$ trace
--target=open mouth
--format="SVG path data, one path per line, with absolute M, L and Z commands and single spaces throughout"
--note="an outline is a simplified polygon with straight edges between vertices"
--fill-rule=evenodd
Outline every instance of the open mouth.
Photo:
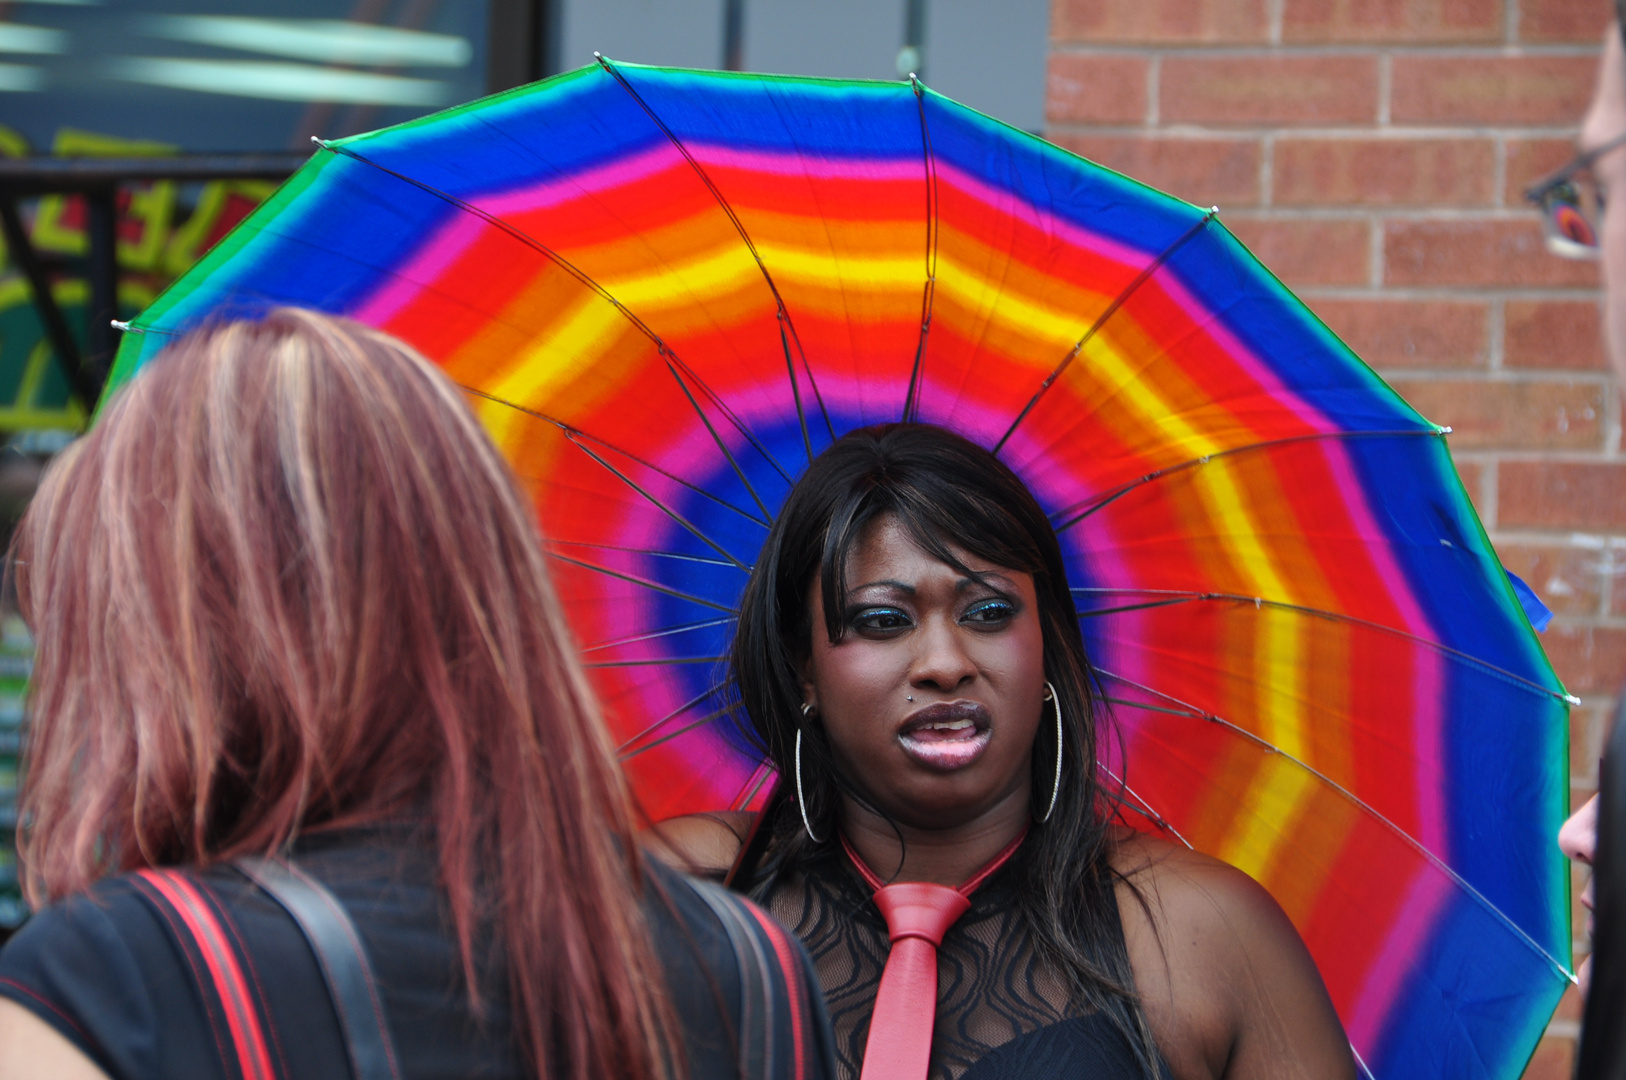
M 986 708 L 978 703 L 960 701 L 927 706 L 910 715 L 898 736 L 899 744 L 906 754 L 921 764 L 939 771 L 953 771 L 970 765 L 985 751 L 991 736 L 991 719 Z

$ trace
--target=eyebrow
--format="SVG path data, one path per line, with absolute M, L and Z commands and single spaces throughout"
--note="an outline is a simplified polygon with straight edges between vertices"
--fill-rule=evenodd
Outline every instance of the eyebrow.
M 889 579 L 883 579 L 862 584 L 852 587 L 849 591 L 854 593 L 873 588 L 885 588 L 895 590 L 911 596 L 915 595 L 917 591 L 915 587 L 900 581 Z
M 974 585 L 986 585 L 990 581 L 996 580 L 1005 587 L 1000 591 L 1011 591 L 1014 584 L 1006 575 L 997 571 L 989 571 L 983 575 L 983 580 L 968 576 L 962 576 L 956 581 L 955 588 L 956 592 L 962 592 Z M 848 592 L 856 593 L 873 588 L 882 588 L 894 590 L 909 596 L 914 596 L 917 592 L 916 587 L 903 582 L 891 579 L 884 579 L 853 586 Z

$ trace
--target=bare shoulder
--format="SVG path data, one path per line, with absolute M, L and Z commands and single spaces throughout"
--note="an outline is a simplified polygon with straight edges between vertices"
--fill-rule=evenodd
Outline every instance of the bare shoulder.
M 1120 907 L 1127 892 L 1130 907 L 1139 911 L 1125 911 L 1126 931 L 1133 915 L 1154 920 L 1159 933 L 1169 937 L 1166 947 L 1220 952 L 1228 958 L 1247 941 L 1261 933 L 1273 940 L 1285 936 L 1287 943 L 1302 946 L 1295 930 L 1272 896 L 1246 873 L 1218 859 L 1157 838 L 1126 830 L 1115 837 L 1112 864 L 1124 881 L 1120 886 Z
M 1219 860 L 1171 843 L 1125 830 L 1114 836 L 1112 863 L 1119 876 L 1118 898 L 1131 965 L 1149 1024 L 1176 1078 L 1354 1077 L 1354 1064 L 1344 1032 L 1314 962 L 1288 916 L 1267 890 L 1239 869 Z
M 27 1009 L 7 999 L 0 999 L 0 1080 L 31 1080 L 48 1077 L 52 1080 L 107 1080 L 107 1074 L 57 1031 Z
M 659 822 L 641 834 L 640 839 L 647 852 L 676 869 L 701 876 L 721 877 L 732 867 L 756 817 L 755 812 L 735 811 L 687 815 Z

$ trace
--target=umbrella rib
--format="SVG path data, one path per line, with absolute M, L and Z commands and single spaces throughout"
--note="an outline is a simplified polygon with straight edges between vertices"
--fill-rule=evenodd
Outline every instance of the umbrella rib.
M 1099 761 L 1097 767 L 1133 799 L 1135 805 L 1132 809 L 1175 837 L 1190 850 L 1196 850 L 1189 840 L 1182 834 L 1161 814 L 1152 807 L 1148 801 L 1137 792 L 1121 777 Z M 1113 698 L 1106 701 L 1113 702 Z
M 1172 715 L 1209 721 L 1255 744 L 1268 754 L 1275 755 L 1291 763 L 1346 799 L 1392 832 L 1500 921 L 1573 984 L 1577 977 L 1571 972 L 1477 889 L 1435 854 L 1370 804 L 1299 757 L 1281 750 L 1262 738 L 1232 722 L 1177 698 L 1102 669 L 1097 669 L 1101 675 L 1162 699 L 1179 708 L 1156 710 Z M 1108 697 L 1107 702 L 1132 707 L 1149 707 L 1134 701 Z
M 645 579 L 554 552 L 548 552 L 548 556 L 559 561 L 593 571 L 679 599 L 733 615 L 737 614 L 733 609 L 719 603 L 688 594 Z
M 593 669 L 605 669 L 634 667 L 694 665 L 708 663 L 717 663 L 726 659 L 726 656 L 710 656 L 708 657 L 676 657 L 613 661 L 586 662 L 582 666 Z
M 1211 602 L 1216 601 L 1251 604 L 1258 608 L 1267 607 L 1354 625 L 1417 643 L 1474 667 L 1489 675 L 1514 685 L 1520 689 L 1574 705 L 1580 702 L 1566 693 L 1554 690 L 1455 648 L 1394 627 L 1345 614 L 1288 602 L 1232 593 L 1100 587 L 1096 588 L 1069 588 L 1074 595 L 1132 595 L 1155 596 L 1159 599 L 1080 613 L 1078 617 L 1082 619 L 1195 602 Z
M 694 412 L 702 422 L 715 444 L 726 459 L 737 477 L 745 487 L 752 500 L 765 517 L 772 517 L 770 513 L 731 451 L 720 436 L 679 372 L 677 366 L 668 360 L 668 370 L 689 402 Z
M 743 797 L 737 797 L 731 809 L 742 810 L 753 800 L 774 773 L 774 769 L 769 761 L 762 761 L 742 789 L 744 793 Z
M 732 711 L 732 707 L 726 707 L 707 714 L 699 719 L 686 724 L 634 749 L 627 751 L 621 755 L 621 760 L 626 761 L 674 740 L 691 731 L 711 723 Z
M 682 553 L 630 547 L 626 546 L 566 540 L 553 538 L 546 541 L 548 545 L 568 547 L 582 547 L 597 550 L 615 551 L 630 554 L 677 560 L 721 567 L 738 568 L 740 564 L 730 560 L 716 559 Z
M 1395 430 L 1318 432 L 1280 438 L 1219 450 L 1150 472 L 1111 491 L 1073 504 L 1049 516 L 1058 534 L 1144 484 L 1209 463 L 1212 459 L 1229 457 L 1246 452 L 1308 442 L 1327 440 L 1351 441 L 1364 438 L 1443 437 L 1448 430 L 1432 427 L 1427 429 L 1401 429 Z
M 698 539 L 743 570 L 750 570 L 720 545 L 707 536 L 696 526 L 612 465 L 598 454 L 573 438 L 567 430 L 566 437 L 592 460 L 596 462 Z
M 1214 206 L 1184 233 L 1154 258 L 1115 298 L 1075 344 L 1065 358 L 1045 379 L 1039 388 L 992 449 L 993 454 L 999 454 L 1006 443 L 1052 385 L 1070 365 L 1096 333 L 1151 276 L 1168 261 L 1179 248 L 1199 234 L 1219 212 Z
M 688 369 L 677 355 L 652 328 L 597 281 L 547 245 L 506 221 L 465 200 L 375 161 L 350 149 L 325 140 L 317 139 L 318 146 L 327 151 L 348 157 L 394 177 L 477 217 L 543 255 L 611 305 L 645 335 L 669 364 L 676 363 Z M 705 388 L 707 394 L 737 429 L 785 476 L 784 471 L 752 434 L 709 388 Z
M 626 636 L 597 644 L 583 647 L 580 651 L 584 654 L 657 639 L 696 630 L 705 629 L 726 624 L 735 620 L 733 617 L 720 618 L 689 623 L 640 634 Z
M 712 695 L 720 691 L 727 684 L 717 683 L 711 686 L 628 739 L 617 747 L 617 754 L 624 754 L 637 743 L 646 738 L 666 724 L 698 705 Z
M 750 513 L 663 468 L 609 442 L 548 415 L 469 386 L 458 384 L 466 392 L 496 404 L 504 406 L 554 425 L 562 430 L 569 440 L 596 462 L 637 490 L 621 473 L 589 452 L 578 440 L 589 440 L 644 467 L 765 529 L 770 527 L 769 522 Z
M 934 305 L 938 234 L 938 206 L 936 165 L 924 103 L 924 88 L 917 77 L 911 74 L 910 79 L 917 102 L 923 149 L 926 198 L 926 278 L 923 289 L 920 333 L 901 420 L 912 423 L 918 418 L 924 358 Z
M 787 307 L 766 264 L 737 214 L 710 176 L 676 134 L 662 119 L 607 57 L 595 52 L 595 58 L 603 69 L 610 74 L 666 137 L 694 171 L 732 225 L 758 267 L 775 301 L 782 332 L 787 332 L 802 360 L 802 365 L 833 441 L 836 435 Z M 793 393 L 797 393 L 795 372 L 793 365 L 790 372 Z

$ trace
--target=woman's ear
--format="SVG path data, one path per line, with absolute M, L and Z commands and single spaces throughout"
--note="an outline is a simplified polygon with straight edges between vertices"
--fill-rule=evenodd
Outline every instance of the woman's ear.
M 797 663 L 797 674 L 800 685 L 804 707 L 811 710 L 811 714 L 816 714 L 819 710 L 817 690 L 812 675 L 811 657 L 804 657 Z

